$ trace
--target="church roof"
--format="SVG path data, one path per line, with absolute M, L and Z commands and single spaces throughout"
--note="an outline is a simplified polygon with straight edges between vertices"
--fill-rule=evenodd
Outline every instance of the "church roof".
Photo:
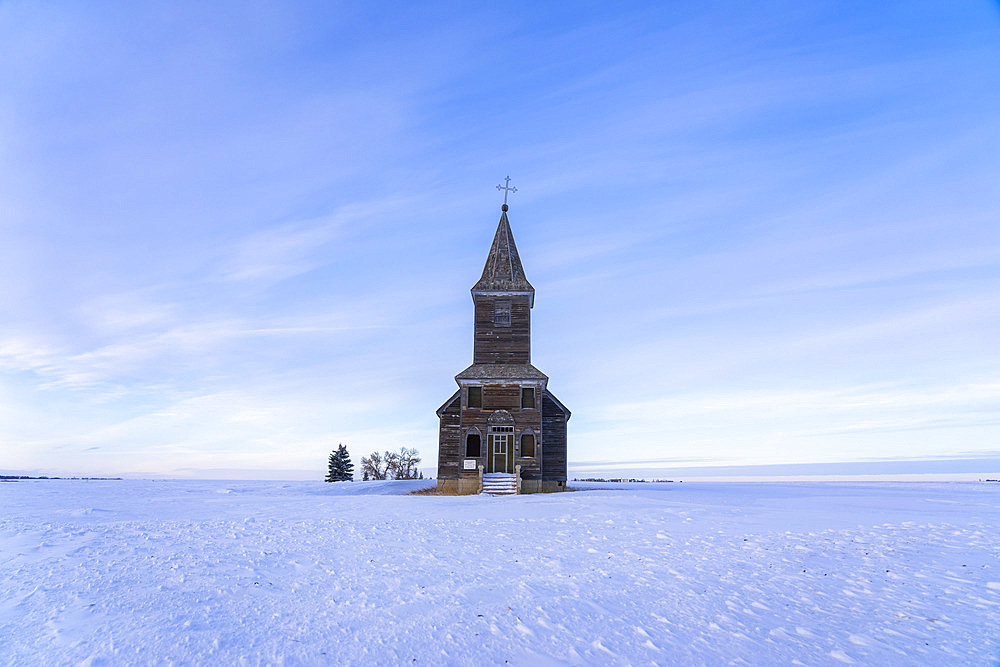
M 549 380 L 546 375 L 530 364 L 473 364 L 457 375 L 455 380 Z
M 447 409 L 457 400 L 459 400 L 461 389 L 458 389 L 436 412 L 437 416 L 440 418 Z M 460 404 L 458 407 L 460 408 Z
M 509 224 L 506 211 L 508 206 L 504 205 L 503 210 L 491 248 L 481 278 L 472 289 L 473 294 L 485 292 L 527 292 L 531 294 L 533 302 L 534 289 L 526 279 Z

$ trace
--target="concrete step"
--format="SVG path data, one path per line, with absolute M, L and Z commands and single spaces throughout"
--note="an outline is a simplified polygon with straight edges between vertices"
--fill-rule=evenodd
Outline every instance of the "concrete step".
M 517 491 L 517 481 L 515 475 L 502 473 L 488 473 L 483 476 L 483 493 L 493 495 L 516 495 Z
M 515 474 L 499 473 L 486 473 L 483 477 L 483 493 L 493 495 L 516 495 L 517 491 L 517 480 Z

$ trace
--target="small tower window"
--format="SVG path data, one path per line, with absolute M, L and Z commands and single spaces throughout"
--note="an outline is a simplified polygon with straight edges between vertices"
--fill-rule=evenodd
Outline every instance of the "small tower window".
M 482 408 L 482 387 L 478 386 L 468 387 L 467 402 L 467 407 L 472 408 Z
M 510 301 L 494 301 L 494 326 L 511 326 L 511 305 Z
M 526 433 L 521 435 L 521 451 L 520 453 L 522 457 L 533 458 L 535 457 L 535 438 L 533 434 Z
M 481 437 L 479 433 L 471 432 L 467 434 L 466 451 L 465 457 L 470 458 L 476 458 L 480 456 L 481 450 Z
M 535 408 L 535 393 L 534 388 L 528 387 L 523 387 L 521 390 L 521 409 L 531 409 Z

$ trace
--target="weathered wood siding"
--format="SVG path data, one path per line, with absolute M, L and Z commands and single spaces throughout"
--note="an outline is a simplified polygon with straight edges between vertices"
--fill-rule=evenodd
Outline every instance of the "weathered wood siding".
M 548 481 L 567 481 L 567 415 L 555 400 L 547 389 L 542 395 L 542 427 L 544 442 L 544 450 L 542 474 L 542 479 Z
M 526 294 L 511 296 L 476 295 L 474 315 L 474 363 L 530 364 L 530 296 Z M 509 326 L 495 326 L 494 321 L 494 305 L 497 300 L 511 301 L 511 321 Z
M 461 440 L 460 426 L 461 420 L 461 392 L 457 392 L 440 412 L 438 479 L 459 479 L 464 451 L 464 444 Z
M 504 409 L 510 411 L 512 414 L 520 409 L 521 389 L 519 385 L 491 385 L 483 386 L 483 407 L 487 410 L 493 410 Z
M 538 445 L 542 438 L 542 412 L 539 408 L 520 409 L 521 385 L 487 384 L 483 386 L 483 409 L 464 408 L 461 412 L 460 429 L 462 445 L 460 455 L 465 459 L 465 434 L 475 426 L 481 434 L 481 453 L 477 465 L 483 465 L 488 471 L 489 416 L 499 409 L 507 410 L 514 420 L 514 465 L 522 465 L 522 477 L 526 479 L 540 478 L 541 474 L 541 449 Z M 536 457 L 528 458 L 520 457 L 520 436 L 529 428 L 536 438 Z M 540 398 L 536 396 L 536 406 L 540 404 Z

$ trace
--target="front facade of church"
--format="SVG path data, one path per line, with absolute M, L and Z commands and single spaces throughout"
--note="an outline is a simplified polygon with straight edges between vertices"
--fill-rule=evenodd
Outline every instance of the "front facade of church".
M 535 290 L 526 280 L 510 228 L 505 204 L 491 249 L 481 278 L 471 290 L 474 303 L 474 363 L 455 377 L 459 390 L 436 411 L 440 420 L 438 474 L 438 489 L 450 493 L 480 493 L 483 489 L 483 478 L 516 477 L 518 493 L 564 491 L 567 479 L 567 423 L 571 414 L 547 388 L 548 378 L 530 363 L 530 317 Z

